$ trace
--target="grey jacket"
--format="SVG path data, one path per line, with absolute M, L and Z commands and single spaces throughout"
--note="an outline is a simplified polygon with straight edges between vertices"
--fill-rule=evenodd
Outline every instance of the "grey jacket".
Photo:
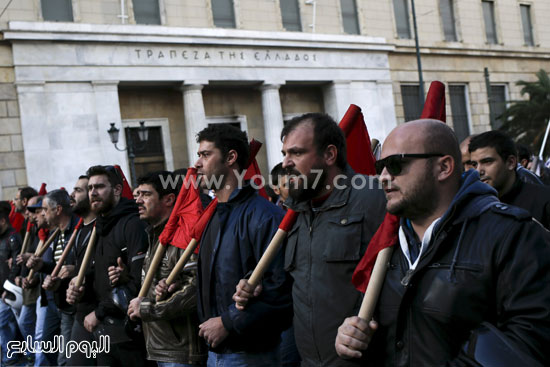
M 167 244 L 165 254 L 154 278 L 153 284 L 150 288 L 147 297 L 143 299 L 140 305 L 140 311 L 147 351 L 148 360 L 189 364 L 201 364 L 206 362 L 207 356 L 207 350 L 203 339 L 198 336 L 198 324 L 196 288 L 196 255 L 192 256 L 178 280 L 182 284 L 182 288 L 167 299 L 156 303 L 154 289 L 159 280 L 167 277 L 185 250 Z M 159 244 L 158 236 L 162 231 L 164 225 L 149 232 L 150 245 L 144 264 L 144 275 L 147 271 Z
M 338 185 L 346 188 L 335 189 L 320 207 L 312 208 L 310 201 L 297 203 L 290 199 L 285 204 L 300 214 L 295 225 L 289 234 L 285 256 L 285 269 L 289 271 L 294 281 L 292 292 L 294 308 L 294 326 L 297 346 L 303 361 L 301 366 L 357 366 L 359 362 L 340 359 L 336 353 L 334 344 L 338 328 L 346 317 L 356 315 L 359 309 L 362 296 L 351 283 L 351 277 L 371 238 L 381 223 L 385 214 L 385 197 L 376 179 L 365 176 L 367 184 L 364 189 L 354 189 L 350 182 L 361 183 L 360 179 L 352 181 L 353 171 L 348 168 L 346 178 L 338 180 Z

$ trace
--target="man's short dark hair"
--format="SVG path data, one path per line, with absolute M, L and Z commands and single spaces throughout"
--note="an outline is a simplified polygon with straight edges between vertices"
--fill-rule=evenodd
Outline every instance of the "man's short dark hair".
M 282 162 L 274 166 L 270 173 L 271 177 L 271 184 L 275 186 L 278 186 L 279 182 L 279 176 L 284 176 L 286 173 L 282 166 Z
M 147 184 L 151 185 L 157 192 L 160 199 L 166 195 L 171 194 L 178 194 L 174 176 L 171 172 L 167 171 L 157 171 L 155 172 L 148 173 L 141 177 L 137 180 L 138 185 Z
M 78 178 L 78 180 L 82 179 L 86 179 L 89 180 L 89 177 L 86 175 L 80 175 Z
M 234 126 L 227 124 L 212 124 L 198 133 L 197 136 L 197 142 L 208 141 L 214 143 L 215 147 L 221 151 L 224 160 L 230 150 L 235 150 L 237 153 L 237 163 L 241 171 L 247 168 L 246 166 L 249 156 L 249 145 L 246 132 L 242 131 Z
M 23 187 L 19 189 L 20 193 L 20 200 L 27 199 L 27 200 L 33 197 L 38 195 L 38 193 L 34 188 L 27 186 L 28 187 Z
M 478 149 L 490 147 L 495 149 L 499 156 L 505 161 L 507 160 L 509 156 L 517 156 L 517 150 L 514 142 L 509 136 L 504 133 L 500 131 L 494 130 L 496 131 L 489 131 L 478 135 L 472 138 L 468 148 L 470 153 Z
M 47 205 L 53 207 L 58 205 L 62 207 L 62 212 L 67 215 L 70 215 L 71 211 L 70 201 L 70 197 L 66 190 L 61 189 L 57 189 L 49 192 L 45 195 L 45 199 L 47 199 Z
M 314 131 L 314 143 L 318 155 L 323 155 L 326 149 L 330 145 L 334 145 L 337 149 L 337 153 L 336 166 L 342 169 L 345 169 L 347 165 L 346 146 L 346 140 L 343 132 L 334 120 L 329 115 L 320 113 L 309 113 L 295 117 L 286 123 L 281 133 L 281 142 L 289 134 L 293 131 L 300 125 L 304 123 L 308 123 L 312 124 Z
M 0 220 L 3 219 L 5 219 L 8 223 L 9 221 L 9 215 L 11 211 L 11 206 L 9 202 L 7 201 L 0 201 Z
M 533 154 L 532 153 L 532 152 L 527 145 L 521 143 L 516 145 L 518 154 L 518 160 L 520 161 L 524 159 L 526 159 L 529 161 L 530 161 Z
M 115 167 L 113 166 L 105 166 L 98 165 L 90 167 L 85 174 L 90 178 L 94 176 L 102 175 L 106 175 L 110 184 L 114 187 L 117 185 L 122 185 L 122 179 L 119 175 Z

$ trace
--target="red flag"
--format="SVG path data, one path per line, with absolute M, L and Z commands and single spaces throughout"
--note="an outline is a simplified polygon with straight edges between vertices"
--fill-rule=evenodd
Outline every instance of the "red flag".
M 250 180 L 254 177 L 253 181 L 258 188 L 259 186 L 259 194 L 268 200 L 268 196 L 265 190 L 261 176 L 261 172 L 255 158 L 262 145 L 262 143 L 254 139 L 251 139 L 249 147 L 249 156 L 246 174 L 245 173 L 244 180 Z
M 168 221 L 159 237 L 160 243 L 164 245 L 170 244 L 180 248 L 185 248 L 192 237 L 192 230 L 203 211 L 196 180 L 196 168 L 188 168 L 187 173 Z
M 40 230 L 39 228 L 38 234 L 39 240 L 44 241 L 46 241 L 48 237 L 49 231 L 48 229 L 42 228 Z
M 387 212 L 383 222 L 371 240 L 363 257 L 356 268 L 352 277 L 352 282 L 359 291 L 365 292 L 375 263 L 378 252 L 388 247 L 395 245 L 398 241 L 399 218 Z M 425 105 L 420 118 L 428 118 L 437 119 L 443 122 L 446 122 L 445 103 L 445 95 L 444 86 L 441 82 L 435 81 L 431 83 Z
M 128 182 L 120 166 L 118 165 L 114 165 L 115 168 L 120 176 L 122 180 L 122 191 L 121 196 L 128 199 L 133 200 L 133 196 L 132 191 Z
M 202 238 L 202 235 L 207 225 L 214 213 L 216 209 L 218 203 L 217 198 L 214 198 L 205 209 L 204 211 L 196 223 L 192 230 L 192 238 L 198 241 Z M 194 253 L 198 254 L 200 245 L 197 245 L 196 249 L 195 249 Z
M 20 213 L 16 212 L 15 205 L 12 201 L 10 201 L 11 211 L 10 209 L 9 217 L 9 221 L 16 232 L 20 231 L 24 221 L 24 216 Z
M 445 96 L 445 88 L 444 84 L 438 81 L 433 81 L 430 86 L 421 116 L 420 118 L 425 119 L 425 118 L 436 119 L 446 123 Z
M 43 196 L 47 194 L 46 185 L 47 187 L 46 183 L 42 183 L 40 188 L 38 192 L 38 195 Z
M 278 228 L 288 233 L 292 228 L 298 216 L 298 213 L 289 208 L 286 213 L 281 222 Z
M 375 175 L 376 173 L 374 164 L 375 160 L 371 147 L 370 139 L 364 119 L 360 107 L 353 104 L 351 104 L 339 125 L 345 134 L 347 146 L 347 160 L 349 164 L 355 172 L 368 175 Z

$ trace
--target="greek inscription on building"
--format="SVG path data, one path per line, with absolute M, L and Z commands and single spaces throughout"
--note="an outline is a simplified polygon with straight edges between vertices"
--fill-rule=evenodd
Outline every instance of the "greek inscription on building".
M 202 49 L 184 48 L 180 49 L 142 48 L 134 48 L 134 59 L 138 62 L 159 64 L 165 61 L 170 64 L 174 63 L 197 64 L 214 62 L 223 64 L 240 63 L 265 64 L 265 65 L 278 64 L 285 64 L 292 65 L 299 64 L 304 65 L 317 63 L 319 61 L 319 55 L 314 52 L 286 51 L 276 50 L 242 50 L 220 49 Z

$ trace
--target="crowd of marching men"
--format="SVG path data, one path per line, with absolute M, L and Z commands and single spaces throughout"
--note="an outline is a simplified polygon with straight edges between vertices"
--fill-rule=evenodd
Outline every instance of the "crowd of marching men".
M 4 289 L 0 306 L 0 334 L 2 365 L 137 366 L 392 366 L 549 365 L 546 347 L 550 342 L 550 190 L 537 175 L 520 166 L 514 141 L 500 132 L 488 132 L 470 138 L 461 145 L 446 124 L 437 86 L 429 92 L 423 119 L 399 126 L 388 135 L 376 160 L 360 109 L 352 105 L 339 125 L 327 115 L 314 113 L 298 116 L 286 124 L 281 133 L 283 161 L 271 171 L 271 185 L 259 190 L 249 179 L 259 171 L 255 159 L 260 144 L 248 141 L 245 133 L 229 125 L 211 125 L 197 134 L 198 156 L 195 166 L 181 172 L 154 171 L 139 178 L 132 192 L 119 166 L 91 166 L 76 179 L 73 190 L 22 187 L 13 202 L 0 202 L 0 280 Z

